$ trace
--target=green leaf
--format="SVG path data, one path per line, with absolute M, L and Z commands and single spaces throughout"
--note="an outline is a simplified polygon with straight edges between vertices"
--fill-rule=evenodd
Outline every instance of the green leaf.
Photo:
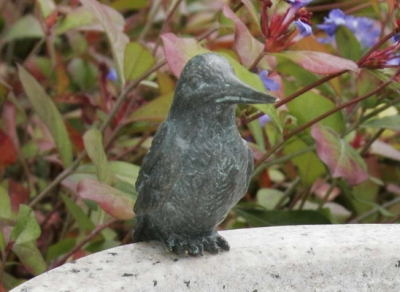
M 17 218 L 16 223 L 12 231 L 10 236 L 11 240 L 15 242 L 15 244 L 21 244 L 33 241 L 40 237 L 41 231 L 40 227 L 37 222 L 34 214 L 32 210 L 28 206 L 21 204 L 19 207 L 19 212 Z
M 155 62 L 154 58 L 151 53 L 147 49 L 147 48 L 140 44 L 135 42 L 130 42 L 132 43 L 127 44 L 125 49 L 124 58 L 124 75 L 126 80 L 129 81 L 133 80 L 137 78 L 142 74 L 152 67 Z
M 356 61 L 360 59 L 362 54 L 361 48 L 360 44 L 357 39 L 354 35 L 346 26 L 342 25 L 340 25 L 337 29 L 335 33 L 336 44 L 337 44 L 339 50 L 342 57 L 353 61 Z
M 137 193 L 135 188 L 135 184 L 137 179 L 140 167 L 126 162 L 118 161 L 110 161 L 109 164 L 112 171 L 116 176 L 116 182 L 114 186 L 117 189 L 125 193 L 130 195 L 134 199 L 136 199 Z M 90 163 L 83 165 L 79 166 L 77 170 L 73 173 L 63 180 L 62 184 L 66 187 L 70 189 L 71 191 L 76 192 L 77 186 L 80 181 L 87 178 L 96 179 L 96 175 L 97 171 L 95 166 Z
M 78 183 L 77 190 L 78 195 L 84 199 L 92 200 L 98 203 L 102 209 L 110 215 L 116 218 L 123 220 L 130 219 L 134 217 L 133 209 L 135 201 L 132 197 L 110 186 L 95 180 L 87 178 L 82 180 Z
M 111 161 L 110 164 L 112 170 L 116 175 L 119 180 L 126 182 L 133 186 L 135 186 L 136 181 L 138 176 L 140 167 L 136 165 L 129 163 L 121 161 Z
M 364 161 L 356 150 L 352 147 L 344 140 L 339 137 L 333 130 L 320 124 L 316 124 L 312 126 L 311 135 L 316 140 L 317 153 L 321 160 L 327 165 L 330 170 L 332 177 L 344 177 L 348 181 L 350 185 L 356 185 L 368 179 L 369 175 Z
M 251 132 L 255 140 L 257 145 L 263 150 L 265 150 L 265 143 L 263 133 L 263 129 L 262 129 L 258 120 L 259 119 L 257 119 L 253 121 L 247 124 L 247 125 Z
M 396 68 L 384 68 L 386 69 L 376 70 L 367 70 L 370 74 L 374 75 L 378 78 L 384 82 L 392 81 L 392 78 L 395 73 Z M 388 84 L 388 88 L 396 91 L 400 89 L 400 82 L 391 82 Z
M 83 139 L 86 151 L 87 151 L 88 155 L 92 161 L 95 165 L 97 170 L 97 176 L 99 180 L 107 184 L 112 185 L 115 183 L 116 179 L 115 175 L 110 168 L 103 146 L 102 135 L 100 131 L 94 128 L 91 128 L 84 134 Z
M 5 271 L 4 270 L 2 277 L 2 282 L 6 291 L 10 291 L 14 288 L 22 284 L 24 282 L 22 281 L 9 273 L 8 273 Z
M 283 128 L 282 123 L 280 119 L 277 111 L 274 105 L 270 104 L 253 104 L 251 106 L 257 109 L 266 114 L 270 117 L 272 122 L 279 134 L 281 134 L 283 130 Z
M 36 242 L 28 242 L 21 244 L 13 244 L 12 250 L 18 257 L 23 265 L 28 271 L 34 275 L 39 275 L 47 270 L 46 262 L 45 262 L 41 253 L 36 246 Z
M 64 254 L 65 254 L 71 250 L 73 249 L 76 244 L 76 238 L 65 238 L 58 242 L 57 242 L 49 247 L 46 254 L 46 261 L 49 262 Z
M 350 202 L 351 206 L 354 211 L 356 215 L 360 215 L 371 210 L 373 208 L 372 204 L 377 200 L 379 193 L 381 187 L 370 179 L 363 182 L 362 183 L 351 188 L 345 187 L 343 182 L 340 188 L 344 190 L 344 194 Z M 375 222 L 376 218 L 375 216 L 371 216 L 362 222 L 367 223 L 371 223 Z
M 60 114 L 57 109 L 56 105 L 54 103 L 34 77 L 21 66 L 18 64 L 18 73 L 25 92 L 33 106 L 37 114 L 48 128 L 56 144 L 65 167 L 70 165 L 72 161 L 72 148 L 66 127 Z
M 313 150 L 312 152 L 308 152 L 290 159 L 298 168 L 301 180 L 305 185 L 310 186 L 314 183 L 316 179 L 326 173 L 325 167 Z M 284 146 L 284 154 L 287 155 L 300 151 L 308 147 L 309 146 L 299 139 L 294 139 L 289 143 Z
M 68 12 L 56 28 L 56 34 L 59 35 L 64 33 L 72 29 L 86 28 L 84 26 L 91 26 L 94 31 L 93 25 L 100 23 L 98 21 L 90 10 L 83 6 L 80 6 Z
M 242 217 L 253 227 L 276 226 L 289 225 L 328 224 L 332 224 L 328 218 L 318 211 L 306 210 L 294 210 L 290 211 L 274 210 L 261 210 L 242 207 L 238 205 L 233 209 L 236 214 Z
M 121 244 L 121 242 L 116 240 L 107 240 L 101 239 L 99 240 L 90 242 L 84 249 L 89 252 L 92 253 L 100 252 L 105 250 L 120 246 Z
M 49 15 L 55 11 L 56 7 L 53 1 L 51 0 L 37 0 L 37 2 L 39 5 L 41 13 L 43 18 L 47 18 Z
M 12 219 L 11 205 L 10 198 L 7 191 L 2 187 L 0 185 L 0 203 L 1 201 L 0 208 L 0 219 L 5 219 L 7 220 Z
M 262 188 L 257 191 L 256 199 L 257 198 L 258 203 L 268 210 L 273 210 L 282 199 L 284 198 L 285 194 L 281 191 L 275 189 L 267 188 Z M 286 198 L 283 203 L 284 204 L 288 202 L 289 198 Z
M 391 116 L 387 116 L 382 118 L 378 118 L 370 120 L 367 121 L 362 124 L 361 127 L 366 128 L 377 128 L 390 129 L 395 131 L 399 131 L 400 129 L 400 115 L 393 115 Z
M 88 217 L 84 212 L 81 207 L 76 204 L 76 203 L 67 196 L 65 194 L 61 194 L 61 197 L 68 210 L 76 221 L 79 227 L 82 229 L 86 231 L 92 231 L 95 227 L 95 225 Z
M 379 79 L 374 75 L 369 72 L 371 71 L 365 70 L 361 70 L 357 75 L 356 84 L 357 94 L 358 96 L 362 96 L 376 89 L 381 83 Z M 375 94 L 362 101 L 364 108 L 374 108 L 378 103 L 378 98 L 376 94 Z
M 110 3 L 110 5 L 111 7 L 117 10 L 127 10 L 127 9 L 131 10 L 135 10 L 147 7 L 150 5 L 149 0 L 134 0 L 136 1 L 128 0 L 115 0 Z
M 0 230 L 0 252 L 2 252 L 2 254 L 5 250 L 6 245 L 4 235 L 2 230 Z
M 287 104 L 291 114 L 296 117 L 300 125 L 302 125 L 327 112 L 335 107 L 335 104 L 331 101 L 323 96 L 311 91 L 309 91 L 294 99 Z M 342 113 L 339 111 L 327 117 L 318 123 L 320 123 L 333 129 L 340 134 L 345 128 L 344 119 Z M 309 132 L 309 129 L 306 131 Z
M 144 105 L 130 115 L 129 120 L 136 121 L 142 120 L 157 121 L 161 121 L 165 120 L 167 116 L 173 100 L 173 93 L 167 93 L 155 99 Z
M 19 39 L 30 38 L 43 38 L 45 34 L 44 33 L 42 28 L 38 20 L 32 15 L 28 14 L 18 19 L 8 30 L 5 34 L 3 40 L 4 43 Z
M 78 86 L 80 90 L 90 90 L 97 86 L 98 71 L 97 67 L 90 62 L 86 60 L 79 58 L 74 58 L 69 62 L 68 66 L 68 70 L 74 83 Z
M 125 84 L 124 72 L 123 68 L 125 48 L 129 41 L 129 39 L 123 32 L 124 26 L 118 26 L 113 20 L 108 12 L 110 8 L 102 4 L 95 0 L 81 0 L 81 4 L 91 11 L 100 22 L 108 38 L 110 45 L 112 49 L 113 58 L 115 63 L 121 85 Z M 123 17 L 121 14 L 120 17 L 123 23 Z

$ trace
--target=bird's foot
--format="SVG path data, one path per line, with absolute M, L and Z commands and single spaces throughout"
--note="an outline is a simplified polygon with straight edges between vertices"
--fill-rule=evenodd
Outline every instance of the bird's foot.
M 181 236 L 175 235 L 169 237 L 167 241 L 164 242 L 166 246 L 168 251 L 173 252 L 179 255 L 185 255 L 202 256 L 204 250 L 212 254 L 217 254 L 220 248 L 229 252 L 230 247 L 227 241 L 215 231 L 214 233 L 208 236 L 192 238 L 186 238 Z

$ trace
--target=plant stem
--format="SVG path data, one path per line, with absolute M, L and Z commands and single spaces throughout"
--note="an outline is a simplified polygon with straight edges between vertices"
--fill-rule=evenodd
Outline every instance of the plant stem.
M 284 136 L 282 141 L 274 146 L 261 158 L 255 163 L 256 167 L 260 166 L 263 161 L 267 159 L 270 155 L 278 149 L 291 138 L 313 125 L 327 117 L 338 111 L 351 105 L 359 102 L 373 95 L 377 92 L 389 85 L 393 80 L 396 77 L 400 74 L 400 69 L 398 69 L 391 79 L 380 85 L 380 86 L 366 94 L 360 97 L 353 99 L 342 104 L 317 117 L 301 126 Z
M 51 269 L 55 268 L 65 263 L 68 258 L 70 257 L 79 250 L 88 242 L 104 229 L 108 227 L 114 223 L 118 221 L 118 219 L 114 218 L 112 218 L 103 224 L 99 225 L 87 236 L 70 251 L 59 260 L 53 265 L 52 265 Z
M 275 104 L 275 107 L 278 108 L 284 104 L 285 104 L 302 94 L 328 81 L 345 73 L 349 71 L 347 70 L 343 70 L 338 72 L 324 77 L 294 93 L 286 98 L 280 101 Z
M 267 53 L 263 50 L 256 59 L 253 63 L 248 70 L 251 71 L 255 68 L 260 61 L 266 54 Z
M 273 160 L 265 162 L 257 168 L 255 170 L 252 176 L 253 178 L 257 177 L 260 173 L 262 171 L 267 168 L 268 168 L 273 165 L 282 163 L 304 154 L 311 151 L 315 150 L 316 146 L 314 144 L 299 150 L 299 151 L 294 152 L 282 157 L 277 158 Z
M 103 122 L 99 128 L 102 133 L 109 125 L 125 99 L 130 90 L 139 84 L 143 80 L 151 74 L 157 70 L 165 64 L 165 61 L 155 65 L 140 76 L 135 80 L 129 83 L 122 91 L 117 100 L 106 119 Z M 86 150 L 83 150 L 76 158 L 69 167 L 68 167 L 55 178 L 45 189 L 30 202 L 29 206 L 32 207 L 42 199 L 55 187 L 65 178 L 75 170 L 86 155 Z
M 375 133 L 375 134 L 363 147 L 360 151 L 360 155 L 364 155 L 368 150 L 369 148 L 375 140 L 377 140 L 379 137 L 385 130 L 384 128 L 380 129 Z
M 323 199 L 320 201 L 318 206 L 318 210 L 321 210 L 325 204 L 327 202 L 330 195 L 336 186 L 337 182 L 338 181 L 334 180 L 327 191 Z
M 385 36 L 376 43 L 359 61 L 357 61 L 358 66 L 361 67 L 363 64 L 371 54 L 372 54 L 384 43 L 392 37 L 397 33 L 396 31 L 392 31 L 392 32 Z
M 357 217 L 350 221 L 348 222 L 351 224 L 357 223 L 371 216 L 377 212 L 379 212 L 379 210 L 375 208 L 373 208 L 373 209 Z M 398 197 L 393 200 L 385 203 L 381 205 L 382 208 L 386 208 L 400 203 L 400 197 Z
M 160 35 L 164 32 L 172 17 L 178 7 L 182 1 L 183 0 L 175 0 L 175 3 L 172 3 L 167 15 L 163 23 L 160 33 Z M 153 50 L 153 55 L 156 55 L 156 53 L 159 47 L 161 42 L 161 38 L 158 38 L 158 39 Z
M 276 205 L 274 209 L 274 210 L 278 210 L 282 205 L 284 202 L 286 198 L 288 198 L 295 189 L 300 182 L 300 176 L 298 176 L 285 191 L 284 194 Z
M 343 70 L 341 71 L 331 75 L 326 76 L 316 81 L 297 91 L 286 98 L 285 98 L 274 104 L 275 108 L 278 108 L 304 93 L 324 83 L 347 72 L 349 70 Z M 266 113 L 259 113 L 243 121 L 243 125 L 249 123 L 265 114 Z
M 65 178 L 78 166 L 80 162 L 86 155 L 86 150 L 83 150 L 72 163 L 69 167 L 68 167 L 55 178 L 50 184 L 46 186 L 46 188 L 29 203 L 29 206 L 32 207 L 42 199 L 55 187 Z
M 283 105 L 289 102 L 295 98 L 311 89 L 312 89 L 326 82 L 349 71 L 347 70 L 343 70 L 341 71 L 324 77 L 303 88 L 284 99 L 283 99 L 275 104 L 276 109 Z M 363 64 L 371 54 L 377 50 L 380 46 L 392 37 L 398 32 L 393 31 L 381 39 L 356 63 L 361 68 Z M 258 118 L 265 113 L 259 113 L 248 119 L 242 123 L 246 124 Z
M 152 24 L 153 24 L 153 20 L 158 11 L 159 8 L 161 4 L 161 0 L 156 0 L 152 2 L 154 3 L 153 4 L 150 9 L 148 18 L 147 19 L 146 23 L 141 31 L 140 36 L 139 34 L 138 41 L 143 41 L 143 40 L 150 29 Z

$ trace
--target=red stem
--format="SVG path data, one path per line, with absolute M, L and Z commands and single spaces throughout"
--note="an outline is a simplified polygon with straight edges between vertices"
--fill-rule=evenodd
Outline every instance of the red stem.
M 338 111 L 349 106 L 359 102 L 373 95 L 382 89 L 390 84 L 400 73 L 400 69 L 398 69 L 391 79 L 380 85 L 380 86 L 366 94 L 360 97 L 353 99 L 338 106 L 321 115 L 301 126 L 297 128 L 283 137 L 283 141 L 277 144 L 273 147 L 262 157 L 256 162 L 255 167 L 257 167 L 265 160 L 274 152 L 278 149 L 287 141 L 291 138 L 304 130 L 320 121 Z

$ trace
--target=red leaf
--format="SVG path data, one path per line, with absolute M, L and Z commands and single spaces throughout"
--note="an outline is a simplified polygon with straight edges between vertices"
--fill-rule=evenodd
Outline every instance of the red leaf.
M 110 215 L 116 218 L 124 220 L 132 218 L 134 215 L 133 211 L 134 201 L 131 197 L 124 193 L 106 184 L 90 178 L 87 178 L 80 181 L 77 186 L 77 193 L 81 198 L 88 199 L 92 200 L 98 203 L 102 209 Z
M 17 152 L 14 145 L 8 135 L 0 128 L 0 154 L 1 152 L 0 159 L 0 166 L 6 166 L 10 165 L 14 163 L 17 157 Z
M 245 67 L 249 68 L 264 50 L 264 44 L 255 39 L 245 25 L 226 4 L 223 8 L 224 15 L 233 21 L 235 25 L 235 44 L 234 46 L 240 58 L 242 63 Z M 258 63 L 265 69 L 269 69 L 275 65 L 275 58 L 270 56 L 266 56 Z
M 11 208 L 13 212 L 18 213 L 20 204 L 27 204 L 29 200 L 30 191 L 22 185 L 17 182 L 13 180 L 9 179 L 8 182 L 8 191 L 10 198 L 11 204 Z
M 311 130 L 311 134 L 315 141 L 316 141 L 317 153 L 320 158 L 328 167 L 333 178 L 334 177 L 345 177 L 351 185 L 356 185 L 368 179 L 369 175 L 366 171 L 366 164 L 356 150 L 350 146 L 347 142 L 339 138 L 337 134 L 331 129 L 320 124 L 314 124 Z
M 314 73 L 321 74 L 333 74 L 344 70 L 357 71 L 358 67 L 356 63 L 350 60 L 342 58 L 328 54 L 320 52 L 308 51 L 292 51 L 288 52 L 275 53 L 274 55 L 283 57 L 289 59 L 295 63 L 300 65 L 307 70 Z
M 80 133 L 67 122 L 66 121 L 66 126 L 69 137 L 71 141 L 76 152 L 80 152 L 84 149 L 84 145 L 83 140 L 81 133 Z
M 3 104 L 2 117 L 4 124 L 4 129 L 7 134 L 13 143 L 16 149 L 19 149 L 19 143 L 17 131 L 16 118 L 16 110 L 15 105 L 8 101 Z
M 178 78 L 185 65 L 191 58 L 199 54 L 208 53 L 209 51 L 203 48 L 199 45 L 195 39 L 189 38 L 179 38 L 172 33 L 166 33 L 161 35 L 164 45 L 164 51 L 167 62 L 173 74 Z

